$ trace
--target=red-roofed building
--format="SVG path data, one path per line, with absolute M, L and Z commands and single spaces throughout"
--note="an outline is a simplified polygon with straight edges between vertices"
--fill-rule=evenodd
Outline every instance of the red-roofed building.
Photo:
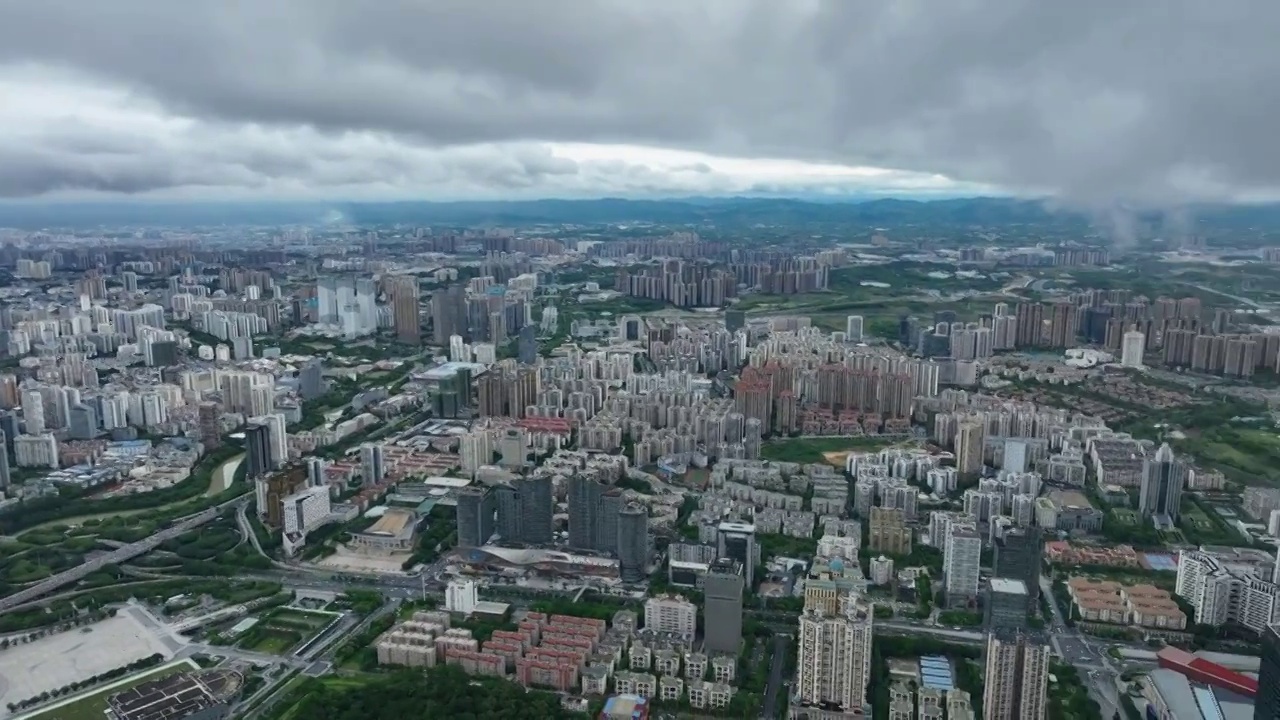
M 1174 647 L 1165 647 L 1156 654 L 1160 667 L 1181 673 L 1189 679 L 1225 689 L 1250 698 L 1256 697 L 1258 690 L 1258 682 L 1247 676 Z

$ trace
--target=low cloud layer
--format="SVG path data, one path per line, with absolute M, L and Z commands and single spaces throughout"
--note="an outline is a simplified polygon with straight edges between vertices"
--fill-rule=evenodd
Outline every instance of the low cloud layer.
M 0 0 L 0 197 L 92 193 L 459 198 L 763 192 L 1044 193 L 1081 203 L 1179 203 L 1191 200 L 1259 200 L 1280 197 L 1280 149 L 1270 129 L 1280 107 L 1280 54 L 1273 49 L 1280 4 L 1249 0 L 1138 0 L 1134 2 L 1011 0 L 852 2 L 844 0 L 536 0 L 379 0 L 273 0 L 251 4 L 221 0 Z

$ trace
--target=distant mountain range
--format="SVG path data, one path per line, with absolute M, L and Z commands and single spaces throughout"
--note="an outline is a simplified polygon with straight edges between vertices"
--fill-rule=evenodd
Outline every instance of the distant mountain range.
M 865 227 L 944 226 L 1089 225 L 1091 217 L 1084 213 L 1051 209 L 1042 201 L 1005 198 L 978 198 L 929 200 L 881 199 L 834 201 L 745 197 L 719 198 L 694 197 L 658 200 L 623 199 L 441 202 L 342 202 L 184 203 L 168 202 L 0 203 L 0 226 L 28 229 L 143 226 L 160 227 L 319 225 L 492 225 L 525 226 L 539 224 L 610 224 L 713 225 L 726 228 L 759 225 L 844 225 Z M 1280 205 L 1204 206 L 1182 209 L 1197 228 L 1280 230 Z M 1159 226 L 1160 213 L 1132 213 L 1133 221 Z

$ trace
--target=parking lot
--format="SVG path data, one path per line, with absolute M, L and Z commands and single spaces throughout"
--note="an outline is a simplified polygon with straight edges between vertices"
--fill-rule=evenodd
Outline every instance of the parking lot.
M 52 635 L 30 643 L 13 645 L 0 651 L 0 718 L 9 715 L 4 706 L 122 666 L 157 653 L 170 657 L 170 651 L 159 639 L 127 613 L 123 613 L 90 626 Z

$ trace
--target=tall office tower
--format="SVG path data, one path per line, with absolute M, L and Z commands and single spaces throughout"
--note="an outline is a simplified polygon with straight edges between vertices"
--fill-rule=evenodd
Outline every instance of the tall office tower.
M 864 326 L 863 317 L 859 315 L 849 315 L 846 320 L 846 336 L 848 341 L 853 342 L 861 342 L 863 338 Z
M 98 426 L 97 413 L 91 406 L 84 404 L 75 404 L 69 408 L 69 433 L 72 438 L 85 440 L 94 438 L 98 433 Z
M 620 537 L 619 522 L 621 513 L 624 508 L 624 500 L 621 490 L 603 485 L 589 478 L 576 476 L 570 479 L 568 504 L 569 526 L 569 547 L 609 554 L 618 554 Z
M 200 435 L 200 441 L 206 451 L 211 451 L 221 447 L 220 409 L 217 402 L 205 401 L 198 406 L 198 420 Z
M 795 698 L 802 704 L 834 706 L 847 712 L 864 710 L 871 669 L 873 620 L 872 608 L 855 593 L 845 597 L 841 613 L 833 616 L 825 614 L 820 608 L 808 608 L 799 619 L 798 675 Z
M 522 364 L 531 365 L 536 364 L 538 356 L 538 347 L 536 333 L 536 327 L 531 324 L 521 327 L 518 338 L 518 361 Z
M 0 430 L 0 490 L 5 490 L 11 485 L 11 473 L 8 452 L 4 449 L 8 442 L 6 434 Z
M 1001 630 L 989 633 L 986 651 L 986 667 L 983 703 L 985 720 L 1021 720 L 1047 717 L 1047 688 L 1051 648 L 1040 639 L 1015 631 Z
M 648 513 L 644 506 L 633 503 L 622 509 L 618 516 L 618 537 L 617 541 L 620 577 L 623 582 L 636 583 L 644 581 L 647 576 L 649 550 Z
M 311 400 L 322 396 L 326 391 L 323 375 L 323 362 L 317 358 L 306 363 L 299 371 L 299 393 L 303 400 Z
M 419 290 L 417 280 L 412 276 L 401 276 L 393 279 L 391 290 L 394 326 L 399 342 L 412 345 L 420 344 L 421 339 L 419 307 Z
M 495 490 L 497 517 L 497 530 L 504 540 L 532 545 L 545 545 L 553 542 L 553 497 L 552 480 L 548 477 L 519 479 L 510 485 L 500 485 Z
M 1258 692 L 1255 698 L 1254 713 L 1254 720 L 1280 720 L 1280 623 L 1271 626 L 1263 634 L 1261 640 L 1262 647 L 1260 672 L 1258 679 Z
M 744 581 L 741 565 L 732 559 L 722 558 L 712 563 L 704 577 L 704 645 L 707 653 L 726 653 L 736 656 L 740 650 L 742 639 Z
M 741 565 L 747 589 L 754 588 L 754 569 L 759 560 L 759 549 L 756 542 L 754 525 L 737 522 L 721 522 L 717 530 L 717 557 L 732 559 Z
M 465 339 L 471 337 L 467 324 L 467 308 L 465 287 L 458 285 L 454 285 L 434 292 L 431 299 L 431 308 L 433 324 L 433 339 L 435 345 L 448 346 L 450 336 L 459 335 Z
M 989 631 L 1006 628 L 1016 630 L 1025 630 L 1031 605 L 1028 589 L 1021 580 L 995 577 L 989 581 L 984 606 L 984 625 Z
M 959 473 L 965 476 L 973 476 L 981 473 L 984 463 L 984 456 L 985 434 L 983 425 L 978 422 L 967 421 L 959 424 L 954 441 L 955 446 L 956 466 Z
M 944 585 L 949 604 L 966 602 L 977 597 L 979 584 L 982 541 L 982 536 L 971 526 L 956 525 L 952 527 L 947 536 L 944 551 Z
M 568 496 L 568 544 L 570 548 L 587 550 L 594 549 L 596 517 L 603 486 L 588 477 L 574 475 L 569 479 Z
M 1164 442 L 1152 457 L 1144 458 L 1139 508 L 1142 515 L 1151 517 L 1157 526 L 1162 528 L 1175 526 L 1178 520 L 1182 492 L 1186 482 L 1188 471 L 1187 466 L 1176 458 L 1170 446 Z
M 994 576 L 1000 578 L 1015 579 L 1023 582 L 1031 603 L 1036 603 L 1039 597 L 1043 547 L 1042 530 L 1037 527 L 1024 527 L 1006 530 L 1004 535 L 996 539 L 994 550 Z
M 456 505 L 457 541 L 458 547 L 478 547 L 484 545 L 494 533 L 496 504 L 494 495 L 483 488 L 467 487 L 459 492 Z
M 1121 356 L 1121 365 L 1125 367 L 1142 368 L 1146 342 L 1146 337 L 1141 331 L 1132 330 L 1124 333 L 1122 337 Z
M 319 487 L 327 485 L 326 472 L 327 463 L 323 458 L 315 457 L 311 457 L 307 459 L 306 465 L 308 476 L 308 486 L 313 487 Z
M 22 409 L 25 433 L 31 435 L 43 434 L 46 427 L 43 394 L 36 390 L 29 390 L 22 393 Z
M 262 477 L 270 472 L 272 465 L 270 459 L 270 430 L 265 424 L 255 424 L 248 425 L 245 432 L 246 454 L 245 460 L 246 466 L 246 477 L 252 479 Z
M 379 443 L 365 443 L 360 448 L 361 469 L 363 485 L 368 486 L 378 484 L 384 479 L 386 470 L 385 465 L 385 448 Z

